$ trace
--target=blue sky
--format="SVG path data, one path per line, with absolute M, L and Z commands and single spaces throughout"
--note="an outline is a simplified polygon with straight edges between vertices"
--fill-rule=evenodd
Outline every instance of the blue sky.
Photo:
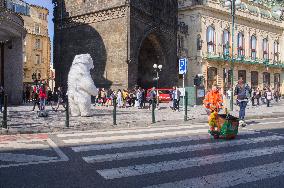
M 52 20 L 53 18 L 53 7 L 52 0 L 25 0 L 27 3 L 36 5 L 44 7 L 48 9 L 49 11 L 49 18 L 48 16 L 49 27 L 48 25 L 49 34 L 51 42 L 51 53 L 53 53 L 53 43 L 54 29 L 54 25 Z M 52 57 L 52 59 L 51 62 L 53 59 Z

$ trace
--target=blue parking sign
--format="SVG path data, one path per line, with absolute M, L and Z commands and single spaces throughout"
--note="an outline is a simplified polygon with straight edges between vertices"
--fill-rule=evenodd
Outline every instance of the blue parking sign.
M 187 59 L 185 58 L 181 58 L 183 59 L 179 59 L 179 74 L 186 74 L 187 70 Z

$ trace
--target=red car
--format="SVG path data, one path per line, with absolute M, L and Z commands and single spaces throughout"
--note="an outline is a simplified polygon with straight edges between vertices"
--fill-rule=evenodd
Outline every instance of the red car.
M 172 89 L 170 89 L 160 88 L 159 90 L 158 88 L 159 94 L 159 102 L 166 102 L 166 103 L 171 101 L 171 97 Z M 147 96 L 146 94 L 147 101 L 149 101 L 150 95 L 150 93 L 151 89 L 148 89 L 147 92 Z

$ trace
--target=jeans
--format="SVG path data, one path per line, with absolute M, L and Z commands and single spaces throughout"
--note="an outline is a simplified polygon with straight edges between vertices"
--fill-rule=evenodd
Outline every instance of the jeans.
M 46 99 L 40 99 L 40 110 L 44 110 L 45 108 Z
M 240 102 L 239 103 L 240 109 L 239 114 L 239 118 L 240 120 L 244 120 L 245 116 L 245 110 L 247 105 L 247 101 L 242 101 Z
M 267 107 L 271 106 L 270 105 L 270 100 L 267 99 Z

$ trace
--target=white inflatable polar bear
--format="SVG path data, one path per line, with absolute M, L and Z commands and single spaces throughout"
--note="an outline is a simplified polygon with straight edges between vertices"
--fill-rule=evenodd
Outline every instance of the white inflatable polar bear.
M 95 96 L 98 94 L 97 89 L 91 77 L 90 70 L 94 68 L 93 61 L 90 55 L 91 54 L 82 54 L 80 55 L 76 55 L 72 63 L 68 76 L 68 90 L 67 92 L 69 104 L 72 116 L 84 116 L 82 117 L 90 116 L 92 115 L 91 110 L 91 96 Z

